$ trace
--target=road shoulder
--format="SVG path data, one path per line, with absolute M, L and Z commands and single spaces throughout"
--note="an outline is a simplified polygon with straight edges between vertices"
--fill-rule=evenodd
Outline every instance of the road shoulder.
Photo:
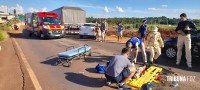
M 1 43 L 2 49 L 0 53 L 0 73 L 0 90 L 34 90 L 34 87 L 28 74 L 25 67 L 24 66 L 22 62 L 18 56 L 15 45 L 13 43 L 11 38 L 10 38 L 6 41 Z

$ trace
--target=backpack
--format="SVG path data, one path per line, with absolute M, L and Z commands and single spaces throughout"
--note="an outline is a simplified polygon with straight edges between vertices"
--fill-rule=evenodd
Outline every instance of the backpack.
M 97 73 L 104 74 L 105 74 L 105 70 L 107 67 L 107 65 L 103 64 L 98 64 L 96 67 L 96 69 Z

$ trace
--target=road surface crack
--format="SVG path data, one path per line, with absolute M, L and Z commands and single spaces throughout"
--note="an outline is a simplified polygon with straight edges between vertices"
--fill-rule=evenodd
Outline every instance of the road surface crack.
M 22 87 L 22 90 L 25 90 L 25 75 L 23 71 L 23 67 L 21 62 L 20 59 L 19 55 L 17 53 L 17 49 L 14 44 L 12 39 L 12 44 L 14 48 L 15 52 L 16 56 L 17 54 L 19 64 L 20 66 L 20 70 L 22 74 L 22 78 L 23 82 L 22 85 L 23 83 Z

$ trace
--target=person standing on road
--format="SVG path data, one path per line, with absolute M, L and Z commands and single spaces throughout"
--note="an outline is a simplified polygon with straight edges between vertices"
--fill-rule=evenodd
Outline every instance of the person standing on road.
M 106 31 L 108 26 L 106 20 L 107 19 L 104 19 L 101 25 L 101 31 L 102 41 L 104 42 L 105 41 Z
M 145 46 L 141 38 L 139 37 L 133 37 L 126 42 L 126 47 L 129 48 L 130 53 L 131 55 L 130 56 L 131 62 L 132 62 L 136 63 L 139 50 L 139 47 L 142 52 L 144 65 L 145 64 L 147 64 L 147 58 L 145 50 Z
M 98 23 L 96 23 L 95 29 L 96 37 L 96 41 L 100 41 L 101 31 Z
M 122 42 L 123 32 L 123 30 L 122 32 L 123 28 L 121 21 L 118 25 L 118 42 L 120 42 L 119 38 L 120 39 L 121 39 Z
M 182 51 L 183 45 L 185 45 L 185 50 L 186 54 L 187 64 L 188 68 L 192 68 L 192 63 L 191 65 L 192 60 L 191 55 L 191 36 L 190 32 L 193 30 L 197 30 L 196 26 L 193 24 L 195 23 L 193 23 L 187 19 L 187 15 L 184 13 L 183 12 L 180 16 L 180 22 L 179 22 L 177 27 L 175 31 L 178 33 L 177 50 L 178 48 L 177 55 L 177 59 L 176 64 L 179 65 L 181 61 Z
M 164 47 L 164 45 L 161 35 L 158 31 L 158 28 L 155 26 L 153 30 L 151 31 L 147 37 L 147 46 L 150 52 L 150 62 L 151 64 L 156 63 L 158 63 L 158 59 L 157 61 L 158 58 L 161 54 L 161 48 L 159 47 Z
M 145 41 L 147 29 L 148 27 L 146 23 L 147 23 L 147 20 L 143 20 L 143 24 L 140 26 L 139 31 L 140 36 L 142 39 L 144 43 Z

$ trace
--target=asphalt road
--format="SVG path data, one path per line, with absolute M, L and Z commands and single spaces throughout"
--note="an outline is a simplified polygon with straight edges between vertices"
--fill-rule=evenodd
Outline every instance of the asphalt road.
M 95 66 L 99 63 L 108 60 L 114 55 L 120 54 L 121 49 L 124 47 L 124 44 L 115 43 L 109 42 L 97 42 L 93 40 L 87 39 L 80 39 L 79 40 L 77 36 L 71 36 L 71 35 L 64 37 L 66 38 L 58 39 L 40 40 L 39 38 L 35 37 L 28 37 L 28 34 L 24 32 L 24 33 L 16 35 L 11 35 L 16 39 L 23 51 L 38 80 L 43 90 L 80 90 L 78 89 L 85 90 L 109 90 L 116 89 L 113 87 L 109 87 L 105 85 L 104 76 L 105 75 L 95 73 Z M 169 68 L 173 70 L 177 75 L 186 76 L 194 76 L 196 77 L 194 82 L 180 82 L 179 87 L 178 87 L 174 89 L 189 90 L 196 90 L 200 89 L 200 63 L 198 62 L 193 63 L 193 69 L 188 69 L 186 66 L 185 62 L 183 60 L 180 66 L 176 66 L 174 60 L 167 59 L 166 57 L 162 55 L 159 59 L 160 62 L 159 62 L 158 66 L 165 68 Z M 85 60 L 82 59 L 78 60 L 74 60 L 71 67 L 56 66 L 52 65 L 56 62 L 57 58 L 56 58 L 58 53 L 66 50 L 66 47 L 71 46 L 79 47 L 80 46 L 84 45 L 86 44 L 92 47 L 92 57 L 89 57 Z M 141 54 L 139 54 L 138 62 L 142 61 Z

